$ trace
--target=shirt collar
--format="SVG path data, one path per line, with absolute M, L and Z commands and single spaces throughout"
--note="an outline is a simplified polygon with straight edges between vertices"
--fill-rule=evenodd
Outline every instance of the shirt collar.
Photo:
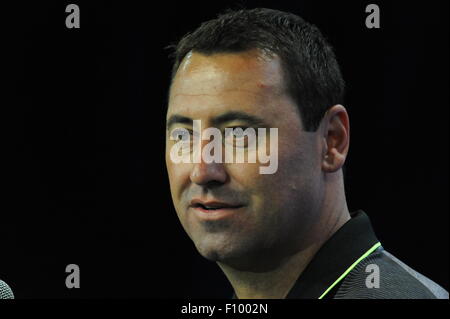
M 327 290 L 330 287 L 362 256 L 378 243 L 378 241 L 372 228 L 369 218 L 361 209 L 351 214 L 352 218 L 343 225 L 319 250 L 297 280 L 287 296 L 286 299 L 316 299 L 322 296 Z
M 301 274 L 285 299 L 316 299 L 322 296 L 347 270 L 372 249 L 377 247 L 378 240 L 374 232 L 368 217 L 361 209 L 351 213 L 351 219 L 344 224 L 318 251 L 305 269 Z M 332 291 L 329 291 L 325 296 L 326 299 L 332 296 Z M 237 296 L 233 294 L 233 300 Z

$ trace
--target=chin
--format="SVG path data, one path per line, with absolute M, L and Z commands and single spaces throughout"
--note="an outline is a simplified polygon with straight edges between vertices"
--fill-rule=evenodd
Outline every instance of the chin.
M 226 260 L 228 255 L 231 253 L 226 251 L 223 247 L 214 247 L 214 245 L 203 244 L 201 245 L 196 245 L 198 252 L 205 258 L 211 261 L 216 262 L 220 262 Z
M 255 264 L 255 260 L 258 260 L 258 258 L 254 253 L 258 250 L 249 243 L 246 245 L 234 245 L 230 244 L 224 245 L 223 242 L 219 245 L 215 245 L 209 241 L 210 242 L 205 242 L 196 244 L 197 249 L 200 254 L 206 259 L 213 262 L 217 262 L 237 269 L 244 270 L 250 270 L 258 268 L 259 266 Z
M 236 247 L 231 244 L 225 244 L 225 240 L 217 240 L 205 239 L 195 244 L 197 249 L 200 254 L 205 258 L 211 261 L 216 262 L 226 262 L 228 260 L 238 259 L 243 258 L 246 254 L 246 252 L 242 250 L 242 247 Z

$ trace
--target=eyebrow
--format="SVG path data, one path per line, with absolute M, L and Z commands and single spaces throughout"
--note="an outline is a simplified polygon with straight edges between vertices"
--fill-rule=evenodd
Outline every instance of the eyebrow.
M 191 118 L 175 114 L 175 115 L 170 116 L 170 117 L 167 121 L 167 129 L 169 129 L 172 125 L 177 123 L 184 124 L 188 124 L 192 125 L 193 121 Z
M 265 121 L 261 118 L 260 117 L 243 112 L 239 111 L 231 111 L 220 115 L 213 119 L 212 122 L 215 126 L 218 126 L 227 122 L 235 121 L 238 120 L 243 121 L 249 123 L 250 126 L 266 126 L 266 125 Z
M 241 120 L 240 121 L 247 122 L 250 126 L 265 127 L 267 126 L 266 122 L 260 117 L 243 112 L 239 111 L 230 111 L 215 117 L 212 121 L 213 126 L 218 126 L 228 122 Z M 167 122 L 167 130 L 174 124 L 178 123 L 183 124 L 187 124 L 192 125 L 194 119 L 180 115 L 177 114 L 170 116 Z

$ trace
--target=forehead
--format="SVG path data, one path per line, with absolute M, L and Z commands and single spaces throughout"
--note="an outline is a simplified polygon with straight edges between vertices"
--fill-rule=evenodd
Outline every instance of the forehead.
M 279 103 L 281 98 L 286 95 L 282 72 L 281 62 L 278 56 L 265 54 L 258 50 L 251 50 L 240 53 L 225 53 L 206 55 L 196 52 L 188 54 L 182 62 L 173 80 L 171 88 L 168 113 L 178 112 L 197 113 L 214 112 L 215 109 L 230 108 L 249 111 L 257 105 L 261 108 L 268 108 L 271 103 Z

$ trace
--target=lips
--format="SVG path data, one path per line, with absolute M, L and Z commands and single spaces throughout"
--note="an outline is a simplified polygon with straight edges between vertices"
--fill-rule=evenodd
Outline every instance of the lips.
M 233 204 L 224 202 L 216 201 L 208 201 L 196 200 L 192 200 L 190 205 L 191 207 L 199 209 L 206 212 L 213 212 L 219 210 L 228 210 L 237 209 L 242 207 L 245 205 L 237 204 Z

